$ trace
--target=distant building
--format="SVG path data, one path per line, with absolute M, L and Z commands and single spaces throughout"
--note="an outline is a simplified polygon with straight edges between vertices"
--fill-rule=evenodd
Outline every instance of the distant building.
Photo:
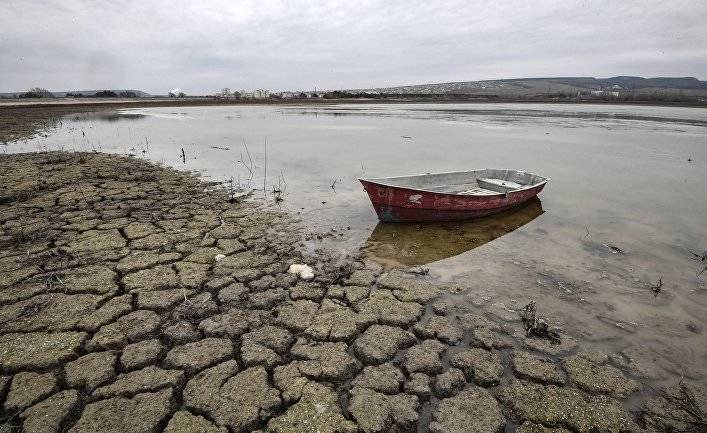
M 620 92 L 616 91 L 596 90 L 590 92 L 592 96 L 599 97 L 613 97 L 617 98 L 620 96 Z
M 249 99 L 266 99 L 270 97 L 270 91 L 266 89 L 257 89 L 252 91 L 242 90 L 233 93 L 238 94 L 240 98 Z

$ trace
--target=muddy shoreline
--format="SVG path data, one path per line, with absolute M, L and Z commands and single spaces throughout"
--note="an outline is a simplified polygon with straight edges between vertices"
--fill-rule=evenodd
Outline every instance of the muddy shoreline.
M 383 272 L 379 266 L 356 257 L 340 260 L 324 255 L 303 257 L 296 246 L 303 234 L 299 222 L 288 215 L 245 202 L 231 203 L 225 192 L 212 189 L 192 175 L 131 158 L 101 153 L 49 153 L 0 155 L 0 393 L 3 423 L 26 432 L 152 431 L 389 432 L 546 432 L 548 428 L 575 432 L 666 431 L 704 428 L 705 391 L 688 381 L 657 390 L 648 359 L 587 350 L 571 336 L 562 334 L 560 344 L 527 337 L 518 313 L 494 310 L 462 283 L 439 284 L 427 277 L 399 271 Z M 307 282 L 286 271 L 292 263 L 306 263 L 314 268 L 315 279 Z

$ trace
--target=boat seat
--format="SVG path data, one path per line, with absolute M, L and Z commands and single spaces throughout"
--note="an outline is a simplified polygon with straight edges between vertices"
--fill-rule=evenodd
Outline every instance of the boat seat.
M 463 195 L 494 195 L 498 194 L 498 192 L 483 188 L 477 187 L 478 188 L 474 188 L 464 191 L 459 192 L 456 194 Z
M 489 178 L 477 178 L 477 183 L 479 186 L 481 188 L 493 191 L 497 193 L 506 193 L 520 189 L 524 186 L 518 183 L 506 180 L 501 179 Z

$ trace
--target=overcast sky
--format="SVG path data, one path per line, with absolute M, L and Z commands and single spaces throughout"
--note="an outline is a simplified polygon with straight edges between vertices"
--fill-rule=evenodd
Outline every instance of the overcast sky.
M 326 89 L 376 87 L 422 83 L 539 76 L 693 76 L 707 80 L 707 0 L 609 1 L 528 0 L 520 1 L 375 1 L 307 2 L 303 1 L 165 0 L 0 0 L 0 92 L 24 90 L 37 85 L 56 91 L 77 89 L 132 88 L 158 94 L 177 86 L 189 94 L 203 94 L 227 87 L 234 89 Z

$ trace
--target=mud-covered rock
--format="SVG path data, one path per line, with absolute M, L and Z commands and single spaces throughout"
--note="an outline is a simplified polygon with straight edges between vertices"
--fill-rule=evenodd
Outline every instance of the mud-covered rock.
M 488 329 L 492 331 L 498 332 L 502 329 L 500 325 L 484 316 L 478 314 L 472 313 L 465 313 L 458 316 L 459 323 L 462 328 L 467 331 L 472 331 L 477 329 L 482 328 Z
M 319 309 L 312 319 L 311 324 L 305 330 L 305 335 L 317 340 L 342 341 L 346 341 L 351 339 L 368 326 L 375 322 L 375 318 L 369 315 L 357 313 L 353 310 L 330 299 L 325 299 L 321 304 Z
M 464 374 L 459 368 L 451 368 L 446 371 L 438 375 L 434 378 L 433 387 L 435 394 L 441 398 L 450 397 L 455 395 L 465 387 L 466 383 L 466 379 Z
M 90 230 L 83 233 L 70 243 L 66 248 L 72 253 L 91 253 L 109 250 L 115 250 L 124 247 L 127 243 L 118 230 L 114 229 L 110 230 Z
M 402 360 L 402 365 L 409 374 L 420 372 L 431 375 L 441 372 L 443 367 L 441 357 L 442 353 L 446 350 L 447 346 L 435 340 L 426 340 L 408 349 Z
M 175 243 L 179 239 L 179 235 L 176 233 L 154 233 L 139 239 L 134 240 L 130 242 L 130 248 L 134 250 L 154 250 L 169 251 L 173 249 Z
M 345 297 L 345 291 L 343 286 L 337 285 L 331 285 L 328 289 L 326 295 L 327 298 L 334 299 L 343 300 Z
M 412 325 L 422 315 L 423 309 L 422 305 L 415 302 L 402 302 L 395 297 L 392 292 L 385 290 L 379 290 L 374 292 L 367 298 L 359 302 L 355 306 L 356 311 L 362 314 L 373 317 L 380 323 L 395 326 L 402 326 L 406 327 Z
M 438 298 L 431 303 L 431 307 L 433 312 L 438 315 L 446 316 L 454 314 L 459 312 L 460 307 L 461 307 L 457 301 L 453 299 L 443 298 Z
M 151 339 L 128 345 L 123 350 L 120 360 L 123 369 L 130 370 L 138 369 L 148 365 L 157 363 L 161 356 L 164 348 L 158 339 Z
M 103 299 L 101 295 L 83 294 L 67 295 L 60 293 L 52 293 L 38 295 L 26 300 L 9 305 L 0 308 L 0 333 L 47 331 L 65 331 L 74 329 L 84 316 L 95 311 Z
M 177 275 L 170 265 L 159 265 L 154 267 L 141 270 L 125 275 L 122 280 L 126 290 L 135 292 L 161 290 L 159 289 L 179 288 L 179 280 Z
M 522 379 L 532 380 L 536 382 L 563 385 L 565 382 L 565 376 L 561 369 L 550 359 L 538 356 L 522 351 L 515 351 L 511 358 L 513 371 L 516 376 Z
M 132 296 L 128 295 L 123 295 L 111 298 L 100 307 L 94 311 L 82 317 L 75 327 L 78 329 L 91 332 L 95 332 L 101 327 L 115 320 L 120 317 L 129 313 L 132 309 Z
M 321 300 L 324 296 L 326 290 L 317 283 L 307 282 L 298 282 L 294 287 L 290 288 L 290 298 L 294 300 L 303 299 L 311 300 L 317 302 Z
M 421 338 L 428 339 L 433 338 L 437 338 L 445 343 L 453 345 L 459 343 L 464 336 L 462 328 L 454 323 L 454 320 L 448 317 L 433 315 L 430 319 L 423 323 L 421 322 L 414 325 L 413 332 Z
M 294 342 L 294 338 L 290 332 L 282 328 L 270 325 L 266 325 L 247 333 L 242 336 L 242 340 L 243 344 L 255 344 L 269 348 L 281 355 L 284 355 L 289 349 Z
M 472 386 L 465 389 L 456 396 L 442 400 L 437 406 L 433 413 L 429 428 L 432 433 L 498 433 L 504 428 L 506 421 L 502 414 L 498 404 L 491 394 L 482 388 Z
M 0 288 L 6 288 L 14 285 L 28 278 L 41 272 L 42 271 L 39 267 L 35 266 L 28 266 L 10 270 L 6 269 L 4 272 L 0 273 Z
M 235 283 L 235 281 L 232 277 L 228 276 L 222 276 L 218 277 L 214 277 L 209 280 L 205 285 L 206 290 L 213 291 L 222 289 L 230 285 Z
M 116 396 L 132 396 L 142 392 L 150 392 L 169 387 L 173 388 L 181 386 L 184 381 L 184 372 L 177 370 L 165 370 L 153 365 L 142 369 L 118 376 L 115 382 L 96 389 L 92 394 L 94 398 L 104 398 Z
M 115 349 L 121 348 L 131 342 L 136 342 L 156 334 L 161 321 L 159 316 L 155 312 L 148 310 L 138 310 L 121 317 L 112 323 L 102 326 L 99 330 L 87 344 L 87 347 L 91 350 L 96 350 L 100 348 Z
M 201 339 L 201 334 L 197 328 L 192 324 L 186 321 L 179 321 L 163 327 L 161 331 L 163 335 L 171 345 L 181 345 Z
M 478 384 L 485 387 L 497 385 L 503 373 L 503 367 L 500 356 L 497 353 L 478 348 L 472 348 L 455 353 L 450 356 L 450 364 L 453 366 L 462 370 L 469 380 L 473 379 Z
M 78 392 L 74 390 L 68 390 L 59 392 L 38 403 L 22 412 L 20 415 L 23 420 L 23 431 L 26 433 L 58 433 L 64 430 L 64 424 L 78 403 Z
M 360 269 L 352 272 L 349 276 L 345 281 L 345 285 L 351 286 L 368 287 L 372 285 L 376 280 L 376 273 L 370 270 L 366 269 Z
M 70 429 L 68 433 L 123 433 L 127 432 L 138 433 L 151 433 L 157 430 L 158 426 L 168 418 L 174 404 L 171 390 L 164 390 L 156 393 L 145 393 L 139 394 L 132 398 L 117 397 L 90 403 L 85 407 L 78 422 Z
M 216 262 L 216 256 L 220 254 L 224 254 L 224 251 L 219 248 L 215 247 L 205 247 L 197 249 L 183 260 L 194 263 L 201 264 L 211 264 Z
M 247 298 L 249 307 L 252 308 L 269 310 L 282 303 L 287 299 L 287 292 L 281 288 L 274 288 L 247 294 Z
M 547 386 L 515 380 L 500 387 L 497 396 L 511 411 L 515 419 L 522 422 L 529 421 L 546 425 L 559 426 L 565 426 L 570 429 L 582 433 L 587 433 L 596 431 L 613 433 L 638 431 L 632 416 L 623 408 L 619 402 L 602 395 L 594 396 L 587 395 L 574 388 L 562 388 L 552 385 Z
M 215 275 L 236 275 L 236 270 L 244 270 L 248 271 L 254 269 L 260 269 L 275 261 L 275 256 L 257 254 L 249 249 L 226 257 L 215 264 L 213 271 Z M 245 282 L 243 281 L 236 276 L 237 281 Z
M 184 370 L 192 374 L 232 357 L 234 351 L 232 343 L 230 339 L 220 338 L 206 338 L 197 341 L 173 348 L 167 354 L 165 358 L 165 364 L 169 367 Z
M 578 344 L 576 340 L 568 336 L 562 336 L 561 340 L 559 344 L 551 342 L 550 340 L 531 337 L 526 337 L 524 332 L 519 331 L 515 334 L 521 341 L 524 346 L 530 349 L 549 355 L 557 356 L 568 353 L 577 348 Z
M 431 393 L 430 380 L 429 376 L 423 373 L 414 373 L 410 375 L 409 381 L 405 382 L 404 388 L 405 392 L 411 394 L 416 395 L 421 398 L 427 398 Z
M 228 275 L 235 279 L 237 282 L 244 283 L 248 283 L 257 279 L 264 275 L 264 271 L 260 269 L 234 269 L 229 274 L 229 269 L 226 269 L 221 272 L 227 272 L 224 274 L 216 273 L 216 275 Z
M 419 405 L 416 397 L 408 394 L 388 395 L 382 394 L 367 388 L 355 388 L 350 391 L 350 396 L 348 410 L 364 433 L 376 433 L 387 432 L 394 428 L 400 431 L 407 431 L 415 426 L 418 418 L 417 410 Z
M 470 343 L 472 346 L 481 347 L 487 350 L 500 349 L 511 347 L 511 343 L 506 338 L 496 331 L 495 331 L 490 328 L 481 327 L 474 329 L 472 335 L 472 339 Z
M 119 288 L 116 282 L 117 277 L 116 273 L 106 266 L 101 264 L 88 265 L 70 269 L 61 272 L 60 282 L 54 285 L 56 290 L 67 294 L 80 293 L 104 294 L 114 292 Z
M 347 286 L 343 288 L 344 298 L 352 305 L 357 303 L 367 298 L 370 294 L 370 290 L 368 287 L 356 286 Z
M 242 306 L 247 297 L 249 290 L 242 283 L 234 282 L 223 288 L 218 293 L 218 299 L 221 305 L 228 307 L 237 307 Z
M 149 251 L 136 251 L 124 257 L 117 263 L 116 268 L 119 272 L 126 273 L 134 272 L 153 267 L 160 263 L 160 255 Z
M 59 332 L 57 333 L 41 333 L 7 334 L 0 336 L 0 367 L 7 371 L 16 371 L 28 369 L 45 369 L 64 362 L 76 356 L 76 352 L 88 337 L 86 333 L 80 332 Z
M 244 251 L 247 247 L 237 239 L 227 239 L 223 238 L 217 240 L 216 245 L 219 248 L 223 254 L 228 255 L 238 252 Z
M 298 280 L 298 276 L 293 274 L 285 273 L 280 273 L 276 275 L 275 280 L 274 286 L 282 288 L 288 288 L 296 284 Z
M 301 332 L 308 328 L 319 308 L 319 304 L 308 300 L 300 300 L 281 305 L 276 310 L 276 323 L 294 332 Z
M 224 337 L 237 338 L 251 329 L 254 329 L 262 325 L 268 315 L 266 311 L 260 310 L 234 309 L 229 310 L 225 313 L 212 316 L 200 322 L 198 327 L 205 335 L 215 337 Z
M 366 388 L 380 393 L 387 394 L 396 394 L 400 392 L 401 385 L 405 381 L 405 377 L 399 369 L 390 363 L 386 363 L 378 366 L 366 366 L 363 370 L 350 384 L 354 387 Z
M 181 286 L 193 289 L 200 288 L 208 280 L 210 267 L 209 265 L 200 264 L 183 261 L 174 264 L 178 274 L 179 281 Z
M 222 225 L 211 230 L 209 233 L 210 236 L 216 239 L 232 239 L 236 241 L 242 230 L 238 225 L 231 223 L 227 222 Z
M 177 411 L 171 418 L 163 433 L 227 433 L 227 429 L 224 427 L 219 427 L 214 424 L 202 416 L 194 415 L 187 411 Z
M 360 363 L 353 357 L 347 353 L 348 346 L 344 343 L 340 342 L 314 342 L 300 337 L 290 351 L 293 358 L 304 361 L 300 365 L 300 369 L 305 376 L 315 379 L 320 379 L 330 381 L 342 381 L 352 377 L 361 367 Z
M 302 397 L 302 393 L 304 386 L 311 382 L 300 369 L 301 361 L 295 361 L 284 365 L 276 367 L 273 371 L 273 383 L 281 392 L 281 396 L 284 402 L 289 404 L 297 401 Z M 304 369 L 306 370 L 306 365 Z
M 261 367 L 255 367 L 239 372 L 236 361 L 227 361 L 202 372 L 188 382 L 183 393 L 184 403 L 186 407 L 199 413 L 205 413 L 219 425 L 240 432 L 250 431 L 260 422 L 272 416 L 281 406 L 279 391 L 269 385 L 267 371 Z
M 616 368 L 608 365 L 599 365 L 591 361 L 580 355 L 574 355 L 563 360 L 564 366 L 568 373 L 569 379 L 578 387 L 588 392 L 608 394 L 618 397 L 624 397 L 636 391 L 640 390 L 640 385 L 635 380 L 625 377 L 622 372 Z
M 355 341 L 353 347 L 356 354 L 365 364 L 378 364 L 391 359 L 400 350 L 407 348 L 414 344 L 416 340 L 413 334 L 400 328 L 386 325 L 372 325 L 360 336 Z
M 7 412 L 14 412 L 24 409 L 42 400 L 53 393 L 57 387 L 58 383 L 57 376 L 53 373 L 48 373 L 42 374 L 31 372 L 22 372 L 16 374 L 13 378 L 9 391 L 5 400 L 4 407 Z
M 126 237 L 130 240 L 141 238 L 146 236 L 157 232 L 158 230 L 154 225 L 150 223 L 140 222 L 132 222 L 123 229 L 123 231 Z
M 707 391 L 699 386 L 687 383 L 681 382 L 659 389 L 654 397 L 646 401 L 641 411 L 641 420 L 649 431 L 662 432 L 677 432 L 704 431 L 707 421 Z
M 183 302 L 185 298 L 192 295 L 194 291 L 181 288 L 177 289 L 159 290 L 140 292 L 137 295 L 137 307 L 141 309 L 158 310 L 167 310 L 172 308 L 181 302 Z
M 83 356 L 65 365 L 64 370 L 66 383 L 73 388 L 84 388 L 90 391 L 103 384 L 112 380 L 116 377 L 115 366 L 116 357 L 113 353 L 107 351 L 91 353 Z
M 244 365 L 248 367 L 256 366 L 260 365 L 269 370 L 278 365 L 283 363 L 282 357 L 275 351 L 259 344 L 247 343 L 243 343 L 241 347 L 240 354 L 241 359 Z
M 416 302 L 425 304 L 431 301 L 442 293 L 442 289 L 433 283 L 422 278 L 405 274 L 400 271 L 393 271 L 378 277 L 378 285 L 383 288 L 391 290 L 397 299 L 407 302 Z
M 301 392 L 301 398 L 281 415 L 270 420 L 267 425 L 268 431 L 274 433 L 354 433 L 359 432 L 356 424 L 348 420 L 342 415 L 337 394 L 329 388 L 319 383 L 310 382 L 303 385 Z
M 181 302 L 172 310 L 171 317 L 177 320 L 187 320 L 193 322 L 215 315 L 219 312 L 219 307 L 213 299 L 211 293 L 207 292 L 203 292 Z

